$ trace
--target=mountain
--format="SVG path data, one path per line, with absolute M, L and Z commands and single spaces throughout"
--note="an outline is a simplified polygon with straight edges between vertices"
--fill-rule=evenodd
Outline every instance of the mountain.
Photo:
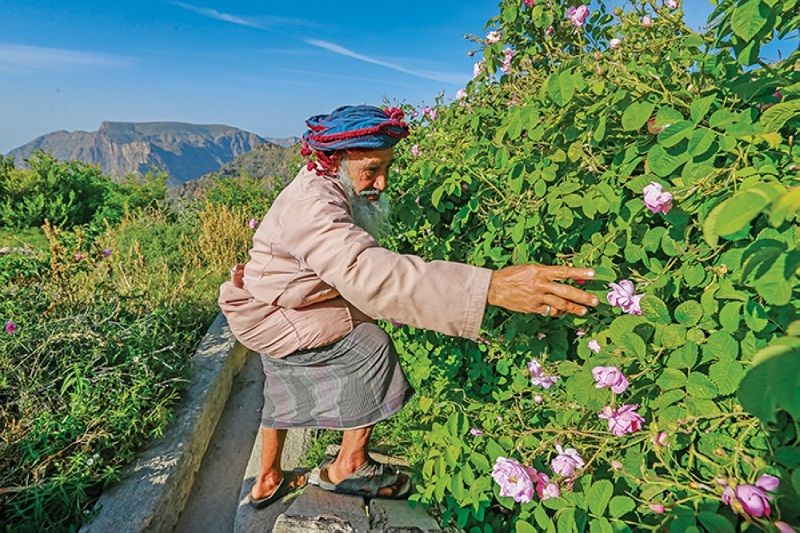
M 292 136 L 291 137 L 279 138 L 265 137 L 265 140 L 271 143 L 276 144 L 283 147 L 288 147 L 298 143 L 302 140 L 298 137 Z
M 173 122 L 149 122 L 143 123 L 103 122 L 97 132 L 73 131 L 58 131 L 41 136 L 27 144 L 12 150 L 8 153 L 19 166 L 34 150 L 41 149 L 62 160 L 79 160 L 100 165 L 105 174 L 121 177 L 129 173 L 145 173 L 151 169 L 164 169 L 170 176 L 169 184 L 177 185 L 215 171 L 238 156 L 268 142 L 262 137 L 236 128 L 222 125 L 201 125 Z

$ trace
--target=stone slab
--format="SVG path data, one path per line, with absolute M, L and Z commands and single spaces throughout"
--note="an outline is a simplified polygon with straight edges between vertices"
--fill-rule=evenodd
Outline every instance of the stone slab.
M 412 508 L 407 500 L 395 500 L 379 498 L 374 498 L 370 500 L 368 509 L 370 521 L 370 533 L 440 533 L 441 529 L 435 520 L 419 504 Z
M 233 379 L 244 363 L 248 350 L 239 344 L 229 330 L 224 316 L 220 312 L 200 343 L 193 358 L 193 369 L 187 393 L 176 407 L 173 421 L 167 428 L 163 437 L 155 441 L 138 455 L 136 461 L 123 473 L 123 481 L 103 492 L 95 507 L 99 511 L 79 530 L 86 533 L 130 532 L 171 532 L 177 522 L 193 484 L 195 476 L 230 393 Z
M 265 533 L 273 531 L 273 527 L 278 517 L 287 510 L 298 495 L 293 493 L 263 509 L 255 510 L 248 504 L 248 497 L 260 468 L 262 445 L 261 434 L 258 430 L 251 452 L 250 457 L 241 486 L 233 529 L 234 533 Z M 282 469 L 286 471 L 301 468 L 300 460 L 317 435 L 317 430 L 290 430 L 288 430 L 281 459 Z
M 292 533 L 307 532 L 366 533 L 370 528 L 363 497 L 335 493 L 321 489 L 313 485 L 309 485 L 295 500 L 291 505 L 277 520 L 273 529 L 273 533 Z

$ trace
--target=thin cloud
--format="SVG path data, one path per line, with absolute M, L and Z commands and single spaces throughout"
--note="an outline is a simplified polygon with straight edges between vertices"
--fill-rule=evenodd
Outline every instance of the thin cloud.
M 47 69 L 76 66 L 105 67 L 119 67 L 131 63 L 131 59 L 109 54 L 85 51 L 22 45 L 10 43 L 0 43 L 0 67 L 15 69 L 21 68 L 30 69 Z
M 380 60 L 366 56 L 331 42 L 314 39 L 307 39 L 306 42 L 313 46 L 324 49 L 337 54 L 364 62 L 381 66 L 417 77 L 458 85 L 462 84 L 470 79 L 462 75 L 428 71 L 412 70 L 397 64 Z
M 278 25 L 291 26 L 317 26 L 316 23 L 289 17 L 265 16 L 260 16 L 256 18 L 248 18 L 219 11 L 215 9 L 198 6 L 180 1 L 174 0 L 172 4 L 205 17 L 234 24 L 258 29 L 265 30 L 269 27 Z

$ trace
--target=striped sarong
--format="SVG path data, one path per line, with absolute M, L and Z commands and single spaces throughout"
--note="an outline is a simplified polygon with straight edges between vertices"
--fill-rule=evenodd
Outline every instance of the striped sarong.
M 332 344 L 314 349 L 299 351 L 282 358 L 274 358 L 261 353 L 265 379 L 261 426 L 274 429 L 301 428 L 352 429 L 372 425 L 393 415 L 413 396 L 414 390 L 408 383 L 402 370 L 392 341 L 380 327 L 373 323 L 359 323 L 347 336 Z

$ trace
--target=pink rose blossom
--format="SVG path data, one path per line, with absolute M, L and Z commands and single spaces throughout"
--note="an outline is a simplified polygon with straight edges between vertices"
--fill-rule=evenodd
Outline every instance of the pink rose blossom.
M 418 144 L 413 144 L 410 150 L 411 155 L 415 157 L 419 156 L 420 152 L 420 148 Z
M 679 0 L 667 0 L 666 5 L 671 9 L 677 9 L 679 6 Z
M 112 254 L 112 250 L 108 248 L 104 248 L 101 253 L 102 257 L 106 258 L 111 256 Z
M 543 401 L 543 396 L 538 394 L 534 395 L 533 399 L 536 404 L 541 404 Z
M 504 60 L 502 64 L 501 69 L 504 74 L 509 74 L 511 69 L 511 62 L 514 56 L 515 52 L 512 48 L 506 48 L 503 50 L 504 54 Z
M 83 260 L 85 257 L 85 255 L 83 253 L 79 252 L 75 254 L 74 259 L 79 262 Z
M 477 428 L 471 428 L 470 430 L 470 434 L 473 436 L 478 436 L 483 435 L 483 431 Z
M 601 347 L 599 343 L 596 339 L 592 339 L 588 342 L 587 346 L 591 351 L 595 353 L 599 353 L 601 351 Z
M 770 492 L 775 491 L 778 487 L 780 483 L 780 479 L 774 476 L 767 474 L 762 474 L 755 483 L 756 486 L 762 489 Z
M 463 89 L 459 89 L 456 93 L 456 100 L 463 100 L 467 98 L 467 92 Z
M 586 329 L 581 327 L 576 330 L 576 336 L 578 337 L 582 337 L 586 335 L 587 333 Z
M 652 182 L 644 188 L 643 193 L 645 206 L 653 213 L 660 213 L 667 214 L 672 207 L 672 194 L 668 192 L 664 192 L 662 185 L 656 182 Z
M 527 365 L 529 371 L 531 375 L 531 383 L 534 385 L 539 386 L 545 389 L 549 389 L 558 381 L 559 377 L 556 375 L 547 375 L 544 373 L 544 369 L 541 363 L 537 360 L 530 360 Z
M 655 504 L 650 504 L 649 507 L 654 513 L 658 514 L 662 514 L 666 511 L 664 506 L 665 505 L 653 503 Z
M 622 372 L 617 367 L 611 366 L 597 366 L 592 369 L 592 375 L 596 382 L 596 388 L 603 388 L 608 387 L 616 394 L 620 394 L 628 388 L 629 382 Z
M 551 482 L 549 476 L 543 473 L 539 473 L 536 485 L 536 492 L 540 499 L 544 501 L 548 499 L 560 496 L 560 490 L 557 484 L 553 482 Z
M 520 503 L 528 503 L 533 497 L 535 489 L 534 485 L 538 477 L 537 471 L 533 468 L 527 467 L 511 459 L 507 459 L 503 457 L 497 457 L 496 461 L 491 474 L 493 478 L 500 486 L 500 496 L 508 496 L 513 497 L 514 501 Z
M 531 7 L 535 6 L 535 0 L 523 0 L 524 5 L 528 7 Z
M 502 32 L 498 31 L 492 31 L 487 34 L 486 39 L 487 44 L 492 44 L 496 43 L 500 41 L 502 37 Z
M 568 18 L 576 27 L 580 27 L 584 24 L 590 13 L 587 5 L 581 5 L 577 7 L 570 7 L 567 13 Z
M 651 26 L 652 24 L 652 18 L 647 15 L 646 15 L 641 18 L 641 23 L 643 27 L 647 28 Z
M 620 461 L 616 460 L 612 460 L 610 463 L 613 470 L 618 471 L 623 469 L 623 465 Z
M 630 280 L 622 280 L 618 283 L 610 283 L 611 290 L 607 295 L 607 300 L 610 305 L 618 307 L 628 314 L 642 315 L 640 304 L 643 294 L 634 294 L 635 290 L 634 285 Z
M 621 44 L 621 40 L 618 38 L 614 38 L 609 41 L 609 46 L 611 49 L 615 49 Z
M 556 473 L 561 475 L 564 477 L 571 477 L 577 469 L 583 468 L 585 463 L 575 448 L 570 448 L 562 449 L 561 444 L 556 444 L 556 450 L 559 454 L 552 460 L 551 464 L 552 470 Z
M 550 37 L 551 36 L 555 33 L 555 29 L 551 24 L 545 31 L 546 36 Z
M 485 64 L 485 61 L 486 60 L 482 59 L 473 65 L 473 78 L 478 77 L 481 73 L 483 69 Z
M 259 221 L 255 218 L 251 218 L 248 222 L 248 227 L 251 229 L 256 229 L 259 225 Z
M 657 434 L 652 440 L 653 445 L 659 447 L 665 447 L 668 445 L 668 441 L 667 434 L 662 431 Z
M 427 106 L 423 108 L 423 117 L 427 116 L 428 117 L 430 121 L 434 121 L 436 119 L 437 113 L 436 109 L 432 107 L 428 106 Z
M 597 417 L 608 420 L 609 429 L 615 436 L 620 436 L 640 430 L 645 419 L 639 415 L 636 411 L 638 404 L 628 404 L 622 406 L 615 410 L 609 406 L 604 407 L 603 411 Z
M 16 331 L 17 330 L 17 326 L 14 322 L 9 320 L 5 324 L 4 328 L 5 332 L 9 335 L 13 335 Z
M 786 523 L 782 521 L 777 521 L 772 524 L 778 529 L 779 533 L 795 533 L 796 531 L 793 527 Z
M 764 489 L 751 484 L 739 484 L 735 491 L 735 498 L 729 498 L 732 500 L 734 499 L 740 503 L 744 512 L 751 516 L 759 518 L 763 516 L 769 517 L 771 513 L 768 497 Z
M 536 337 L 538 340 L 542 340 L 548 336 L 544 333 L 542 332 L 538 332 L 540 333 L 537 333 Z

